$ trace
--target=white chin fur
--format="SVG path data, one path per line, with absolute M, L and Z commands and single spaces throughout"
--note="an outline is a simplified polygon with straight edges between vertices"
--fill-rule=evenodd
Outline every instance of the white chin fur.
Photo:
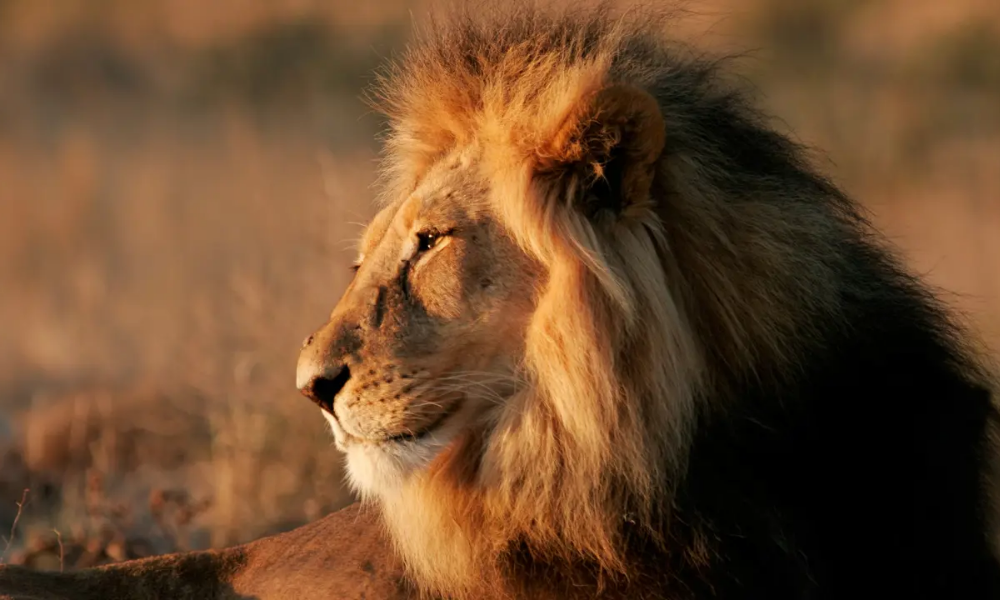
M 423 471 L 433 460 L 454 438 L 459 428 L 454 422 L 454 417 L 443 427 L 415 441 L 410 441 L 380 444 L 353 441 L 348 442 L 348 437 L 336 420 L 327 411 L 321 411 L 329 424 L 334 435 L 337 448 L 346 453 L 348 478 L 351 486 L 355 491 L 365 496 L 380 495 L 391 493 L 399 489 L 410 475 Z

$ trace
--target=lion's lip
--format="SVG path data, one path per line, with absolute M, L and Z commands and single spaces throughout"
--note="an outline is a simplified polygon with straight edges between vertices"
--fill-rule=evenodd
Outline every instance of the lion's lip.
M 385 443 L 402 443 L 419 441 L 442 427 L 448 419 L 459 411 L 464 403 L 461 398 L 454 402 L 434 420 L 424 427 L 416 431 L 409 431 L 389 436 L 383 438 L 378 442 Z
M 443 427 L 447 420 L 459 412 L 464 404 L 464 397 L 458 397 L 443 411 L 425 426 L 417 430 L 412 430 L 376 438 L 359 435 L 347 430 L 336 413 L 321 406 L 322 412 L 326 413 L 332 426 L 337 447 L 343 450 L 351 446 L 360 445 L 367 445 L 372 446 L 401 444 L 419 441 Z

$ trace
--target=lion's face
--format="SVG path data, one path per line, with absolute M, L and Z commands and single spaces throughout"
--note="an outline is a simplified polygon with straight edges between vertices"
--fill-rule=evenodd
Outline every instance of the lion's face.
M 325 325 L 306 340 L 297 365 L 297 386 L 320 405 L 335 435 L 337 446 L 347 453 L 350 477 L 363 492 L 379 492 L 400 484 L 410 472 L 424 468 L 464 432 L 484 422 L 517 387 L 516 370 L 522 358 L 524 331 L 533 306 L 538 269 L 490 215 L 487 186 L 475 175 L 474 162 L 467 154 L 439 161 L 410 196 L 386 208 L 375 217 L 363 237 L 355 276 Z

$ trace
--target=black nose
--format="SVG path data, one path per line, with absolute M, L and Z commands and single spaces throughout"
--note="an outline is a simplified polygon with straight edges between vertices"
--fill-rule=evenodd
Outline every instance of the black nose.
M 301 392 L 323 409 L 332 414 L 334 410 L 333 406 L 335 397 L 343 388 L 351 377 L 349 366 L 344 365 L 339 372 L 332 370 L 329 372 L 337 372 L 332 378 L 324 375 L 319 375 L 311 379 L 306 385 L 301 388 Z

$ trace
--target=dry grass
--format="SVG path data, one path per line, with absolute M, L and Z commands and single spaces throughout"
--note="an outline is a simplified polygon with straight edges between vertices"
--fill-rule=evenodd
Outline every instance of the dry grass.
M 368 71 L 404 39 L 412 2 L 348 3 L 313 0 L 196 2 L 192 0 L 68 0 L 58 3 L 0 0 L 0 373 L 0 531 L 10 531 L 23 488 L 31 488 L 9 559 L 45 568 L 67 568 L 172 550 L 231 544 L 304 522 L 349 501 L 341 483 L 340 459 L 315 411 L 292 390 L 294 363 L 300 339 L 324 318 L 347 282 L 350 246 L 369 215 L 377 123 L 357 99 Z M 1000 11 L 993 2 L 793 0 L 700 3 L 682 32 L 699 44 L 726 50 L 756 48 L 760 50 L 735 64 L 763 92 L 762 101 L 798 138 L 819 149 L 822 165 L 867 205 L 920 271 L 952 293 L 985 340 L 1000 348 L 1000 107 Z

